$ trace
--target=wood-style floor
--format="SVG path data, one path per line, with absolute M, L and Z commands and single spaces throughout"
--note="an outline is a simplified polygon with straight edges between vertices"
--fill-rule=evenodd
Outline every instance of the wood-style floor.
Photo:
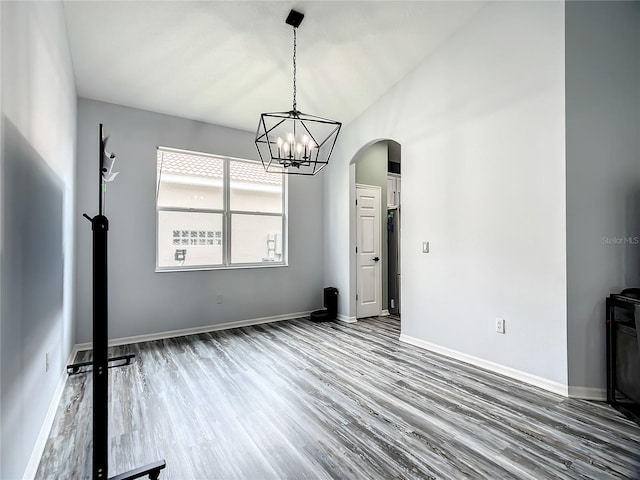
M 160 479 L 423 479 L 485 478 L 490 479 L 587 479 L 640 478 L 640 428 L 603 403 L 567 399 L 399 342 L 400 322 L 392 318 L 372 318 L 353 324 L 315 323 L 302 319 L 119 347 L 112 353 L 134 353 L 138 356 L 132 365 L 110 370 L 111 476 L 164 457 L 168 463 Z M 71 479 L 91 477 L 91 375 L 70 376 L 36 477 L 40 479 Z

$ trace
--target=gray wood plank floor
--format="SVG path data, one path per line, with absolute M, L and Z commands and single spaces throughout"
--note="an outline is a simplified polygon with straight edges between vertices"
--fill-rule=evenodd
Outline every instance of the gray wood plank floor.
M 399 342 L 400 320 L 389 317 L 366 319 L 355 324 L 329 323 L 316 324 L 304 319 L 117 347 L 112 354 L 131 353 L 138 355 L 133 365 L 110 370 L 110 476 L 164 457 L 168 463 L 160 479 L 347 479 L 436 478 L 599 479 L 640 478 L 640 428 L 603 403 L 567 399 Z M 91 375 L 77 375 L 69 378 L 37 475 L 37 479 L 78 479 L 91 477 Z

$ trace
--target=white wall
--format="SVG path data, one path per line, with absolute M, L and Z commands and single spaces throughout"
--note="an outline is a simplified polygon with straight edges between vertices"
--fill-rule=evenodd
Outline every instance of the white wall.
M 567 229 L 569 385 L 602 390 L 606 388 L 605 355 L 605 297 L 626 287 L 640 287 L 640 2 L 566 2 L 567 147 Z
M 115 170 L 121 173 L 107 188 L 106 214 L 110 221 L 109 244 L 109 326 L 111 339 L 312 310 L 321 306 L 323 282 L 323 207 L 321 178 L 291 176 L 289 182 L 289 267 L 185 272 L 155 273 L 156 217 L 155 209 L 156 181 L 156 146 L 165 146 L 241 158 L 258 159 L 252 133 L 80 98 L 78 119 L 77 218 L 84 212 L 93 215 L 97 213 L 97 155 L 98 123 L 104 123 L 109 138 L 109 149 L 117 154 Z M 77 231 L 77 342 L 91 341 L 91 233 L 89 223 L 83 220 Z M 216 304 L 217 295 L 223 295 L 223 304 Z M 137 245 L 132 245 L 131 238 L 137 239 Z
M 2 180 L 1 213 L 0 305 L 1 369 L 1 431 L 0 476 L 3 480 L 22 478 L 56 388 L 74 342 L 73 314 L 74 232 L 74 186 L 76 124 L 76 93 L 65 23 L 61 3 L 33 2 L 0 2 L 2 47 L 1 66 L 1 108 L 2 119 L 0 176 Z M 49 353 L 49 371 L 45 372 L 45 356 Z
M 349 162 L 362 146 L 375 139 L 390 138 L 402 145 L 403 199 L 402 255 L 403 289 L 402 334 L 537 376 L 558 385 L 567 385 L 566 282 L 565 246 L 564 4 L 559 2 L 498 2 L 489 4 L 362 115 L 343 129 L 336 154 L 325 175 L 326 220 L 336 225 L 325 235 L 326 282 L 346 291 L 352 282 L 349 237 L 332 232 L 349 232 L 352 212 Z M 340 295 L 340 308 L 354 314 L 353 299 Z M 506 335 L 495 333 L 495 317 L 506 318 Z M 421 254 L 422 241 L 430 241 L 431 253 Z

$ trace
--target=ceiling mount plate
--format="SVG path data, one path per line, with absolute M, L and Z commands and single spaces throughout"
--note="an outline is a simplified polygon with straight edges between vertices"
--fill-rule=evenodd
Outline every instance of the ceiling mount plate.
M 292 9 L 289 13 L 286 19 L 286 23 L 289 25 L 293 26 L 295 28 L 299 27 L 304 17 L 304 14 L 299 12 Z

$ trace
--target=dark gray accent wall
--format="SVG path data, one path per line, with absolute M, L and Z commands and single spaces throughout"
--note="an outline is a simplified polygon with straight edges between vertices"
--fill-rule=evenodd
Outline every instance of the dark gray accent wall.
M 640 2 L 572 2 L 566 2 L 566 127 L 567 149 L 567 217 L 568 345 L 569 386 L 603 389 L 605 385 L 605 297 L 626 287 L 640 285 Z
M 289 267 L 155 273 L 156 225 L 156 146 L 164 146 L 258 160 L 253 133 L 86 99 L 80 99 L 78 117 L 77 218 L 85 212 L 94 216 L 98 209 L 97 185 L 97 155 L 98 125 L 102 122 L 109 137 L 109 150 L 117 154 L 115 171 L 120 172 L 116 180 L 108 185 L 106 196 L 106 214 L 110 221 L 109 242 L 109 326 L 111 338 L 120 338 L 307 311 L 322 306 L 323 270 L 323 205 L 321 177 L 290 176 L 288 190 Z M 77 231 L 77 342 L 91 341 L 91 225 L 83 220 Z M 217 295 L 223 295 L 223 304 L 217 304 Z
M 50 405 L 56 398 L 56 387 L 66 376 L 64 369 L 73 345 L 73 310 L 74 173 L 76 134 L 76 93 L 62 4 L 58 2 L 0 2 L 1 61 L 0 174 L 0 344 L 0 478 L 8 480 L 32 477 L 30 458 L 38 459 L 44 444 L 42 435 Z

